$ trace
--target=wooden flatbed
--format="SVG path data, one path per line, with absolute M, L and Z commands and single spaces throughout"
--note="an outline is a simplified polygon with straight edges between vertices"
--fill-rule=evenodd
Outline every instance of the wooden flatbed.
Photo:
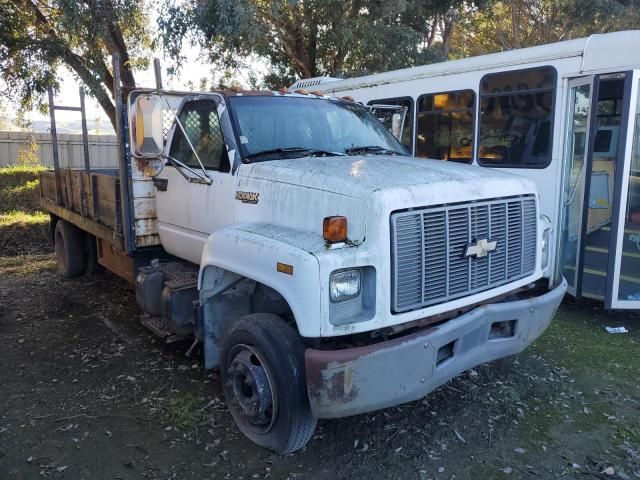
M 44 171 L 40 173 L 40 183 L 41 203 L 44 209 L 59 217 L 71 222 L 83 230 L 106 242 L 123 250 L 122 221 L 120 203 L 120 190 L 117 170 L 94 170 L 89 173 L 83 170 L 65 169 L 60 168 L 59 172 L 60 190 L 56 189 L 55 171 Z
M 59 219 L 63 219 L 95 237 L 97 258 L 98 263 L 130 282 L 134 283 L 140 256 L 130 256 L 125 253 L 123 230 L 123 224 L 118 171 L 114 169 L 89 170 L 91 171 L 59 168 L 58 172 L 60 189 L 56 189 L 56 173 L 52 171 L 44 171 L 40 173 L 41 206 L 52 215 L 52 226 Z

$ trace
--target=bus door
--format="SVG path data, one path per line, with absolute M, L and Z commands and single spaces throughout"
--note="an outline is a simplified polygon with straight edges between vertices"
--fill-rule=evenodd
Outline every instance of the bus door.
M 623 278 L 638 287 L 636 291 L 626 292 L 627 296 L 640 292 L 640 273 L 621 276 L 621 270 L 627 263 L 624 258 L 618 266 L 617 261 L 619 250 L 619 227 L 625 216 L 621 210 L 623 191 L 628 190 L 624 184 L 626 166 L 631 155 L 627 140 L 632 95 L 633 71 L 616 74 L 598 75 L 569 80 L 569 88 L 565 144 L 564 181 L 560 258 L 560 269 L 569 283 L 569 292 L 578 298 L 582 296 L 602 300 L 610 308 L 614 299 L 614 290 L 620 289 L 619 280 Z
M 624 128 L 620 127 L 621 143 L 625 155 L 620 163 L 620 170 L 617 180 L 619 187 L 614 198 L 614 219 L 615 237 L 612 243 L 614 250 L 612 262 L 613 274 L 608 285 L 606 308 L 631 309 L 640 309 L 640 86 L 640 69 L 628 74 L 630 82 L 626 87 L 630 101 L 625 106 L 628 110 L 627 115 L 623 114 Z

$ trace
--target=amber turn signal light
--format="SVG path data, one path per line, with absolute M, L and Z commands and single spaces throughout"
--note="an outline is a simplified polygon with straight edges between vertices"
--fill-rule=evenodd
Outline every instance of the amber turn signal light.
M 332 243 L 345 242 L 347 239 L 347 218 L 343 216 L 333 216 L 329 217 L 325 217 L 323 221 L 323 237 L 327 242 Z

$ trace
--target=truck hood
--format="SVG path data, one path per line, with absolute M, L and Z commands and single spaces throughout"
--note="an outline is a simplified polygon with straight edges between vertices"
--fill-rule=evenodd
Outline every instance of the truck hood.
M 396 156 L 378 155 L 364 155 L 366 156 L 298 158 L 257 163 L 241 170 L 242 176 L 316 189 L 337 194 L 365 199 L 378 190 L 397 189 L 410 190 L 414 187 L 434 186 L 452 188 L 472 183 L 478 187 L 492 183 L 492 180 L 518 182 L 526 182 L 521 187 L 531 193 L 531 186 L 525 179 L 510 174 L 491 169 L 435 160 Z
M 260 221 L 321 234 L 322 218 L 334 215 L 346 215 L 349 223 L 349 240 L 354 243 L 363 243 L 369 228 L 374 232 L 384 232 L 391 212 L 408 208 L 480 200 L 526 194 L 537 192 L 534 184 L 525 178 L 486 168 L 457 164 L 443 161 L 381 155 L 373 156 L 326 157 L 278 160 L 240 166 L 237 188 L 240 192 L 257 192 L 259 200 L 256 204 L 236 202 L 234 215 L 236 222 Z

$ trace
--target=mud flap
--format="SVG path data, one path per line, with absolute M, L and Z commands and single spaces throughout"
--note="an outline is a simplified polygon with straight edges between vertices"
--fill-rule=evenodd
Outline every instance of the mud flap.
M 217 368 L 220 363 L 221 354 L 220 349 L 226 328 L 229 323 L 239 319 L 251 313 L 250 308 L 250 290 L 245 287 L 241 283 L 209 299 L 197 309 L 198 313 L 196 334 L 203 342 L 205 369 Z

